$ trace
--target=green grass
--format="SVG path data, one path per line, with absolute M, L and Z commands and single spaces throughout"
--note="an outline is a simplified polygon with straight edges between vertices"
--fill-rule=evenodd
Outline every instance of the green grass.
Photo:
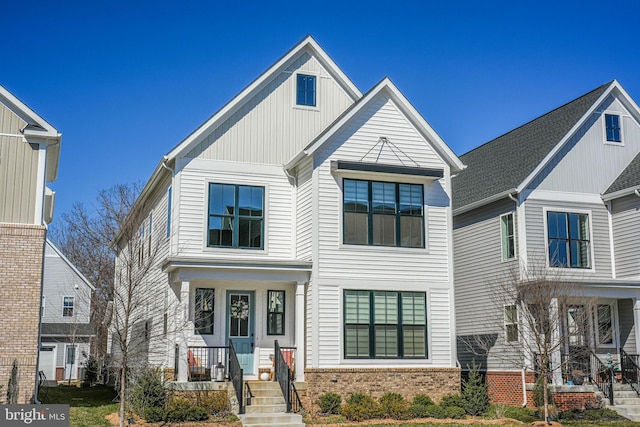
M 81 388 L 74 386 L 61 386 L 48 388 L 41 393 L 41 399 L 44 399 L 44 403 L 59 404 L 70 404 L 70 427 L 110 427 L 109 423 L 105 418 L 106 415 L 118 411 L 119 404 L 112 402 L 116 394 L 113 388 L 105 386 L 98 386 L 87 388 Z

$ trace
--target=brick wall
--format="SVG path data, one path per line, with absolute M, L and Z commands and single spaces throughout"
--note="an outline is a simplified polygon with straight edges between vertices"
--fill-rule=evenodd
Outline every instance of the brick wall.
M 500 403 L 512 406 L 521 406 L 523 402 L 522 379 L 522 373 L 519 371 L 487 371 L 486 376 L 490 398 L 492 403 Z M 527 407 L 533 407 L 533 392 L 527 392 Z M 525 379 L 527 383 L 531 383 L 535 381 L 533 372 L 526 372 Z
M 554 404 L 559 411 L 565 411 L 578 410 L 583 411 L 587 409 L 595 408 L 598 406 L 594 392 L 555 392 L 553 395 Z
M 339 393 L 345 400 L 351 393 L 362 392 L 369 394 L 374 398 L 378 398 L 386 392 L 396 392 L 403 395 L 405 399 L 412 400 L 416 394 L 425 394 L 431 397 L 437 404 L 444 395 L 460 393 L 460 369 L 456 368 L 392 368 L 332 369 L 310 368 L 305 370 L 306 391 L 303 391 L 301 398 L 304 407 L 314 413 L 319 410 L 316 403 L 320 395 L 329 392 Z
M 0 224 L 0 291 L 2 295 L 0 299 L 0 320 L 2 324 L 0 331 L 0 382 L 3 386 L 1 400 L 5 399 L 12 363 L 17 359 L 19 370 L 19 394 L 18 403 L 27 403 L 33 394 L 36 374 L 38 347 L 38 336 L 44 242 L 46 228 L 42 226 L 15 224 Z

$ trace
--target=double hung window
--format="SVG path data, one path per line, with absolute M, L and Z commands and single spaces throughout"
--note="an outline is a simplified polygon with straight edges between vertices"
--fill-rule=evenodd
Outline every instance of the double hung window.
M 285 331 L 284 325 L 285 307 L 285 291 L 268 290 L 267 324 L 267 335 L 284 335 Z
M 506 334 L 506 342 L 514 342 L 519 340 L 519 329 L 518 314 L 518 310 L 516 305 L 508 305 L 504 307 L 504 322 Z
M 198 334 L 213 334 L 214 318 L 214 289 L 210 288 L 197 288 L 195 292 L 195 304 L 194 317 L 195 332 Z
M 264 187 L 211 183 L 209 187 L 208 230 L 208 247 L 253 248 L 263 249 L 264 239 Z
M 424 241 L 423 186 L 418 184 L 406 184 L 345 179 L 343 195 L 343 240 L 345 244 L 353 244 L 387 246 L 395 246 L 421 248 L 425 246 Z
M 589 215 L 580 213 L 552 212 L 547 212 L 548 242 L 548 255 L 549 265 L 553 267 L 578 268 L 591 268 L 590 242 L 590 234 Z
M 296 90 L 296 105 L 316 107 L 316 76 L 302 74 L 298 74 L 296 82 L 297 87 Z
M 344 346 L 345 358 L 427 358 L 426 302 L 426 294 L 421 292 L 370 291 L 361 290 L 344 290 Z
M 501 226 L 502 255 L 503 260 L 511 259 L 515 257 L 515 249 L 514 218 L 513 213 L 511 213 L 500 216 Z
M 73 317 L 74 313 L 74 297 L 70 296 L 65 296 L 63 299 L 63 317 Z

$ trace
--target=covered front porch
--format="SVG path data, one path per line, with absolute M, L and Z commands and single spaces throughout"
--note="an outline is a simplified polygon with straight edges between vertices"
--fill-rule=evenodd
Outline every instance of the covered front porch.
M 304 381 L 304 346 L 305 292 L 311 270 L 311 263 L 294 261 L 272 262 L 172 258 L 163 267 L 168 273 L 177 304 L 175 319 L 175 345 L 173 353 L 167 360 L 167 366 L 173 364 L 174 376 L 178 383 L 233 380 L 233 360 L 236 360 L 245 380 L 258 379 L 261 373 L 270 373 L 274 368 L 276 356 L 276 340 L 281 347 L 280 352 L 298 381 Z

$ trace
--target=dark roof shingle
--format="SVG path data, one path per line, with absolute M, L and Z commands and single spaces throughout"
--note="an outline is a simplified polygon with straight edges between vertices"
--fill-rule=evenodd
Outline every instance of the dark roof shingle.
M 640 186 L 640 155 L 639 153 L 621 173 L 604 193 L 605 194 L 609 194 L 626 189 Z
M 546 156 L 563 138 L 613 82 L 609 82 L 576 99 L 460 156 L 467 168 L 459 173 L 452 181 L 453 193 L 453 208 L 457 209 L 518 187 Z

